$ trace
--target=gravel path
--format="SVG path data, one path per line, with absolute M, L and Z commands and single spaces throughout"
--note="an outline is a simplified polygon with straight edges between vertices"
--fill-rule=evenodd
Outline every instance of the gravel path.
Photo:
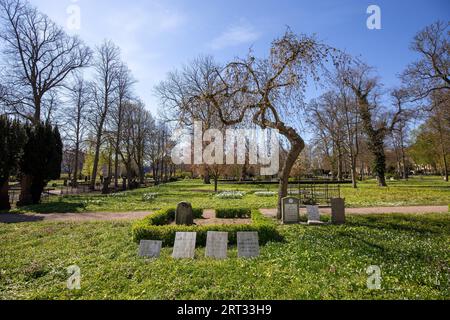
M 0 223 L 17 223 L 47 221 L 50 222 L 85 222 L 108 221 L 129 221 L 141 219 L 151 214 L 151 212 L 127 212 L 123 213 L 77 213 L 55 214 L 0 214 Z M 390 214 L 394 213 L 399 214 L 418 214 L 441 213 L 448 213 L 450 209 L 446 206 L 416 206 L 412 207 L 384 207 L 362 208 L 346 208 L 346 214 L 361 214 L 365 215 L 370 214 Z M 261 209 L 261 212 L 268 217 L 276 217 L 277 209 Z M 327 208 L 324 208 L 320 210 L 322 214 L 331 214 L 331 209 Z M 210 216 L 213 212 L 206 209 L 205 214 Z M 214 220 L 211 215 L 210 220 Z
M 412 206 L 408 207 L 383 207 L 361 208 L 346 208 L 346 214 L 357 214 L 361 215 L 378 214 L 419 214 L 442 213 L 448 213 L 449 211 L 448 206 Z M 276 209 L 262 209 L 261 211 L 265 216 L 270 217 L 276 217 L 277 211 Z M 331 208 L 321 208 L 320 211 L 323 214 L 331 214 Z

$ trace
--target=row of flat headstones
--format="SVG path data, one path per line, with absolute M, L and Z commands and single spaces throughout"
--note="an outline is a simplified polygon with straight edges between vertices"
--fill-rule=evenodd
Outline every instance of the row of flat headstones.
M 172 255 L 172 258 L 177 259 L 193 259 L 195 256 L 196 241 L 197 233 L 193 232 L 181 232 L 176 233 L 176 237 Z M 227 258 L 228 243 L 228 232 L 207 232 L 206 258 L 225 259 Z M 259 242 L 259 237 L 257 232 L 237 232 L 238 258 L 251 258 L 258 257 L 260 253 Z M 139 255 L 140 257 L 151 258 L 159 258 L 162 247 L 162 241 L 157 241 L 143 240 L 140 242 Z

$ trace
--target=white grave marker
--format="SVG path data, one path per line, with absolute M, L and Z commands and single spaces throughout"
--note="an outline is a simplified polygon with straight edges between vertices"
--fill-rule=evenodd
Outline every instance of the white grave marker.
M 159 258 L 162 246 L 162 241 L 154 241 L 142 240 L 140 243 L 139 251 L 139 255 L 140 257 L 151 258 Z
M 196 238 L 197 234 L 194 232 L 177 232 L 172 256 L 175 259 L 194 259 L 195 255 Z
M 259 237 L 257 232 L 237 232 L 238 258 L 251 258 L 258 257 L 260 253 L 259 242 Z
M 217 259 L 227 259 L 228 237 L 228 232 L 208 232 L 207 235 L 206 253 L 206 257 Z

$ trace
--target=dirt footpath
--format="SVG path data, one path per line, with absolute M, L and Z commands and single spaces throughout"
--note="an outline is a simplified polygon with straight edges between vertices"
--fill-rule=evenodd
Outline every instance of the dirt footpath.
M 141 219 L 151 214 L 151 212 L 138 212 L 110 213 L 106 212 L 104 213 L 76 213 L 54 214 L 0 214 L 0 223 L 13 223 L 36 222 L 44 221 L 47 222 L 85 222 L 108 221 L 131 221 Z M 375 214 L 419 214 L 442 213 L 448 213 L 450 209 L 446 206 L 416 206 L 412 207 L 384 207 L 362 208 L 346 208 L 346 214 L 360 214 L 364 215 Z M 200 225 L 214 224 L 227 222 L 228 224 L 243 223 L 248 224 L 252 223 L 250 219 L 244 220 L 237 220 L 233 221 L 220 219 L 215 219 L 214 210 L 205 210 L 205 219 L 195 221 Z M 267 217 L 276 218 L 277 209 L 261 209 L 261 212 Z M 327 208 L 323 208 L 319 211 L 323 214 L 331 214 L 331 209 Z M 302 209 L 302 212 L 306 210 Z
M 368 215 L 373 214 L 420 214 L 443 213 L 448 213 L 449 211 L 448 206 L 412 206 L 408 207 L 382 207 L 360 208 L 346 208 L 346 214 Z M 267 217 L 276 217 L 277 211 L 276 209 L 262 209 L 261 212 Z M 320 211 L 323 214 L 331 214 L 331 208 L 321 208 Z

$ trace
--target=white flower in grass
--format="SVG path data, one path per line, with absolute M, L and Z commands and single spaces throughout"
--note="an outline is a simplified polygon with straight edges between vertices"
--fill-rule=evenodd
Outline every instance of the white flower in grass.
M 159 195 L 159 193 L 147 193 L 143 195 L 142 200 L 146 202 L 150 202 L 156 200 Z
M 255 195 L 258 197 L 271 197 L 276 196 L 276 192 L 266 191 L 263 191 L 259 192 L 255 192 Z
M 245 192 L 235 191 L 226 191 L 217 195 L 216 197 L 220 199 L 236 199 L 238 200 L 243 198 L 246 194 Z

